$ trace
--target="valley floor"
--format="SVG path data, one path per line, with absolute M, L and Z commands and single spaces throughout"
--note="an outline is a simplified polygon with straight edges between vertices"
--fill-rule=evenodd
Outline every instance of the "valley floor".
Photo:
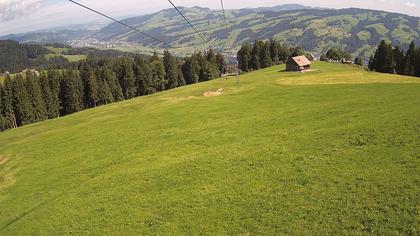
M 245 235 L 314 234 L 369 234 L 382 235 L 395 234 L 414 235 L 420 232 L 419 220 L 420 146 L 420 79 L 368 72 L 353 66 L 318 62 L 313 65 L 317 71 L 306 73 L 280 72 L 285 66 L 278 66 L 242 75 L 238 82 L 233 78 L 216 80 L 106 106 L 0 133 L 0 235 L 57 234 L 181 234 L 198 235 L 241 234 Z M 218 92 L 218 96 L 202 96 L 206 92 Z

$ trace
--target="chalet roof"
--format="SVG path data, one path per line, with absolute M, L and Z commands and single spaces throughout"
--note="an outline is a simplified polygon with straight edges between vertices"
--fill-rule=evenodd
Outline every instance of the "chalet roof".
M 292 56 L 291 61 L 295 63 L 299 66 L 306 66 L 311 65 L 311 63 L 309 59 L 305 56 L 301 55 L 303 56 L 299 56 L 293 57 Z

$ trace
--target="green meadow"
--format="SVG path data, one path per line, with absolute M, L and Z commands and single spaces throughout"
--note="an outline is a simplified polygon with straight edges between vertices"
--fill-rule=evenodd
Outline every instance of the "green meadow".
M 0 133 L 0 235 L 64 235 L 68 234 L 119 235 L 311 235 L 417 235 L 420 231 L 419 217 L 420 187 L 420 78 L 374 73 L 354 66 L 315 62 L 311 73 L 281 72 L 285 66 L 278 66 L 241 75 L 238 80 L 233 77 L 215 80 L 80 112 L 69 116 L 43 122 Z

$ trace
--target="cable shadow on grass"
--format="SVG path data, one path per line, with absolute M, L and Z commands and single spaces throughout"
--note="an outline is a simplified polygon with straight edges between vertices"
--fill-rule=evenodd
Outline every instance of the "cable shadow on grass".
M 69 192 L 64 192 L 59 194 L 58 195 L 44 201 L 27 211 L 26 211 L 17 217 L 12 220 L 2 227 L 0 228 L 0 232 L 2 232 L 8 228 L 10 226 L 24 217 L 28 215 L 33 212 L 39 208 L 52 202 Z

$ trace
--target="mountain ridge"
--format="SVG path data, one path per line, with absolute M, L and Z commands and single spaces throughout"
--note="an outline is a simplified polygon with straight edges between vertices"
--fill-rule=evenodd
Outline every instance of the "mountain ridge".
M 126 18 L 122 21 L 152 35 L 164 35 L 163 39 L 167 43 L 159 44 L 150 39 L 116 23 L 112 23 L 91 34 L 80 33 L 83 37 L 70 38 L 66 41 L 77 40 L 96 40 L 108 42 L 125 42 L 142 45 L 136 49 L 142 51 L 146 48 L 157 50 L 173 47 L 183 48 L 175 51 L 180 54 L 187 54 L 192 51 L 203 50 L 207 47 L 212 47 L 219 51 L 235 49 L 243 42 L 264 39 L 275 38 L 286 45 L 295 46 L 301 46 L 310 52 L 319 55 L 332 47 L 341 47 L 356 56 L 369 57 L 380 40 L 384 39 L 405 48 L 413 40 L 420 44 L 420 18 L 397 13 L 391 13 L 383 11 L 356 8 L 334 9 L 324 9 L 308 7 L 297 4 L 275 6 L 270 8 L 248 8 L 232 10 L 226 10 L 229 24 L 229 35 L 226 34 L 223 22 L 223 15 L 221 11 L 200 7 L 180 7 L 181 10 L 195 26 L 210 41 L 207 45 L 202 43 L 185 22 L 174 9 L 164 9 L 152 14 Z M 36 41 L 37 37 L 27 38 L 21 37 L 17 40 L 25 42 Z M 64 35 L 61 42 L 67 40 Z

